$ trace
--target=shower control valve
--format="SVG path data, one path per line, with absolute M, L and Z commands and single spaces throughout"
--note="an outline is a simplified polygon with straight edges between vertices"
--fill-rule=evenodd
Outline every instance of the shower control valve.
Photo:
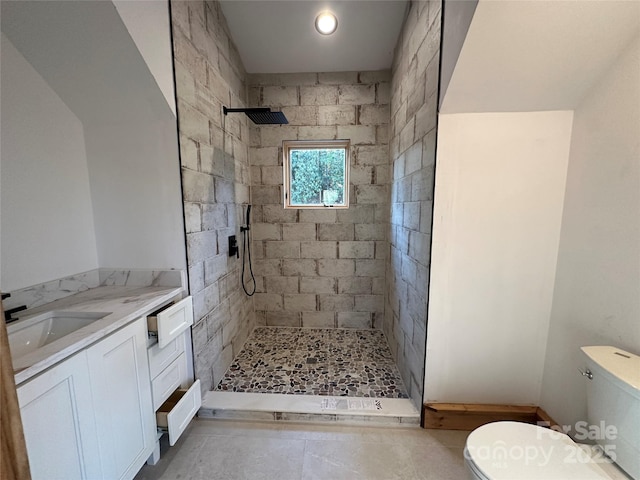
M 238 259 L 239 257 L 239 248 L 237 242 L 236 235 L 232 235 L 228 237 L 228 246 L 229 256 L 231 257 L 235 255 Z

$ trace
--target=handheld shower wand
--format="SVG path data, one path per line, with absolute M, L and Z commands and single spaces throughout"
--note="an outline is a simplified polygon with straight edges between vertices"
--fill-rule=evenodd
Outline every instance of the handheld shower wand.
M 246 220 L 245 225 L 240 227 L 240 231 L 243 233 L 250 230 L 250 218 L 251 204 L 247 205 L 246 214 Z
M 251 248 L 249 235 L 250 225 L 250 217 L 251 205 L 249 204 L 246 211 L 246 225 L 239 228 L 243 235 L 243 251 L 242 268 L 241 281 L 244 292 L 249 296 L 251 296 L 255 293 L 257 284 L 252 268 L 251 259 Z M 247 254 L 248 252 L 248 260 L 250 276 L 253 286 L 250 292 L 245 283 L 245 267 Z

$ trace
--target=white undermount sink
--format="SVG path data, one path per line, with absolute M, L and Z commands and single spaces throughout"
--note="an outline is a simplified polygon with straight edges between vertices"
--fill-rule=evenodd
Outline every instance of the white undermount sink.
M 51 311 L 18 320 L 11 324 L 7 325 L 8 336 L 12 358 L 17 358 L 32 352 L 92 323 L 110 314 L 110 312 L 79 312 Z

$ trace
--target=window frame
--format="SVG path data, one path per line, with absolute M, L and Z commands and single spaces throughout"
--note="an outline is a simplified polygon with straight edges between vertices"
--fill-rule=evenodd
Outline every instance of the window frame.
M 339 139 L 337 140 L 286 140 L 282 143 L 283 177 L 283 200 L 285 209 L 349 209 L 350 174 L 350 139 Z M 291 176 L 290 151 L 298 149 L 344 149 L 345 153 L 345 182 L 343 196 L 343 203 L 338 205 L 312 204 L 291 204 Z

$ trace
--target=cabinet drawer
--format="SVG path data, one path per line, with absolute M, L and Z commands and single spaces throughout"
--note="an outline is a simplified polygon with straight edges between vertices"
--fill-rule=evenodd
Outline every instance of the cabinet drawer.
M 153 406 L 155 412 L 169 397 L 173 392 L 181 386 L 187 379 L 186 362 L 185 355 L 183 353 L 176 359 L 152 381 Z
M 191 387 L 187 390 L 180 389 L 175 391 L 161 406 L 156 413 L 156 418 L 158 427 L 164 427 L 168 429 L 170 447 L 173 446 L 187 427 L 192 418 L 194 417 L 201 405 L 200 381 L 196 380 Z
M 158 346 L 162 349 L 189 327 L 193 324 L 193 318 L 192 297 L 189 296 L 174 304 L 168 306 L 158 311 L 147 317 L 148 331 L 157 333 L 158 339 Z
M 164 348 L 160 348 L 159 344 L 156 343 L 148 349 L 150 376 L 153 379 L 172 363 L 185 349 L 185 342 L 183 336 L 179 336 L 167 344 Z

